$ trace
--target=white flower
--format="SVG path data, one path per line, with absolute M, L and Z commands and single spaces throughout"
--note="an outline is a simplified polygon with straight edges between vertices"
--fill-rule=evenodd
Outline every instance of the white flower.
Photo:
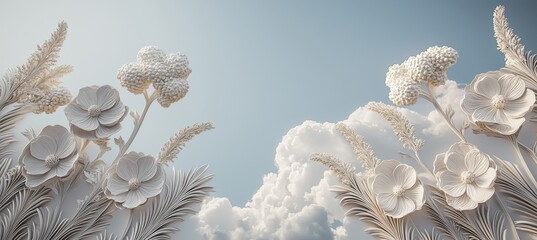
M 375 174 L 372 185 L 373 190 L 376 195 L 377 202 L 381 208 L 385 211 L 388 216 L 395 218 L 401 218 L 412 212 L 421 208 L 425 202 L 424 189 L 420 181 L 417 179 L 416 172 L 412 167 L 394 160 L 383 160 L 375 169 Z
M 58 125 L 45 127 L 39 135 L 30 141 L 28 145 L 24 149 L 19 159 L 20 164 L 23 166 L 23 173 L 26 178 L 26 186 L 33 188 L 37 188 L 51 183 L 62 178 L 67 177 L 72 170 L 74 165 L 78 158 L 78 145 L 73 135 L 65 128 Z
M 140 49 L 137 55 L 137 62 L 144 65 L 151 64 L 157 62 L 162 62 L 166 59 L 166 55 L 165 52 L 158 47 L 156 46 L 147 46 Z
M 119 97 L 118 91 L 109 85 L 99 87 L 93 86 L 80 89 L 79 94 L 65 109 L 65 113 L 71 125 L 71 129 L 74 134 L 80 137 L 90 139 L 97 139 L 106 138 L 119 131 L 121 127 L 120 123 L 124 118 L 128 112 L 128 107 L 124 106 Z
M 103 188 L 106 196 L 120 204 L 124 207 L 130 209 L 134 208 L 146 202 L 148 198 L 156 196 L 161 193 L 164 183 L 164 173 L 161 165 L 157 164 L 155 160 L 152 156 L 146 156 L 141 153 L 131 152 L 122 157 L 117 164 L 111 167 L 107 174 L 107 178 L 103 184 Z
M 42 94 L 39 96 L 32 94 L 32 98 L 30 100 L 36 106 L 33 112 L 37 114 L 41 113 L 45 113 L 50 114 L 55 112 L 59 106 L 63 106 L 67 104 L 72 100 L 72 96 L 68 89 L 62 86 L 55 86 L 47 92 Z
M 169 107 L 171 104 L 176 102 L 183 98 L 187 94 L 189 87 L 188 83 L 186 80 L 182 79 L 174 79 L 165 83 L 161 89 L 158 97 L 157 100 L 161 106 L 165 107 Z
M 418 86 L 415 84 L 408 78 L 403 77 L 398 79 L 394 80 L 394 87 L 390 88 L 389 98 L 395 105 L 400 106 L 408 106 L 416 104 L 419 98 L 419 93 Z
M 535 95 L 533 91 L 526 88 L 524 81 L 520 77 L 510 74 L 506 74 L 499 71 L 492 71 L 486 73 L 477 75 L 471 84 L 465 88 L 465 94 L 461 102 L 462 109 L 469 117 L 470 121 L 483 128 L 502 135 L 510 135 L 516 133 L 525 120 L 524 116 L 532 109 L 535 102 Z
M 129 63 L 124 65 L 118 70 L 117 77 L 120 82 L 121 86 L 125 87 L 129 91 L 135 94 L 141 94 L 151 85 L 152 81 L 144 74 L 143 67 L 137 63 Z
M 458 210 L 468 210 L 476 208 L 478 204 L 486 201 L 492 197 L 495 191 L 494 187 L 494 183 L 496 176 L 496 165 L 488 155 L 481 152 L 474 146 L 470 144 L 460 142 L 452 145 L 446 153 L 437 155 L 434 164 L 434 173 L 438 180 L 438 186 L 445 193 L 447 204 Z

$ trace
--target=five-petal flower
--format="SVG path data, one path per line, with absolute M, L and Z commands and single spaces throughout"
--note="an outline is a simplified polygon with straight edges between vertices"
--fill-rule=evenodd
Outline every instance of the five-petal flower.
M 485 130 L 488 130 L 501 135 L 511 135 L 517 132 L 525 120 L 524 116 L 532 109 L 535 102 L 535 95 L 533 91 L 526 88 L 524 81 L 519 77 L 512 74 L 503 73 L 499 71 L 493 71 L 477 75 L 472 83 L 466 87 L 464 96 L 461 102 L 461 106 L 463 110 L 469 117 L 470 121 L 474 123 Z
M 445 193 L 447 204 L 458 210 L 468 210 L 476 208 L 478 204 L 486 201 L 492 197 L 495 191 L 494 186 L 494 182 L 496 178 L 496 165 L 488 155 L 483 153 L 474 146 L 467 143 L 460 142 L 452 145 L 446 153 L 437 155 L 434 164 L 434 173 L 438 181 L 438 186 Z
M 39 135 L 30 141 L 23 151 L 19 159 L 21 166 L 23 166 L 23 173 L 26 178 L 26 185 L 31 188 L 37 188 L 69 175 L 79 155 L 78 152 L 77 142 L 72 134 L 65 128 L 58 125 L 45 127 Z
M 412 212 L 421 208 L 425 202 L 424 193 L 424 189 L 421 183 L 417 178 L 416 171 L 410 166 L 394 160 L 383 160 L 375 169 L 375 174 L 372 185 L 378 203 L 388 216 L 395 218 L 400 218 L 405 216 Z
M 104 192 L 106 196 L 120 204 L 124 207 L 130 209 L 134 208 L 146 202 L 148 198 L 154 197 L 160 193 L 164 184 L 164 173 L 161 165 L 157 164 L 155 160 L 152 156 L 148 156 L 141 153 L 131 152 L 122 157 L 117 164 L 112 166 L 109 170 L 103 186 Z
M 78 96 L 65 108 L 65 113 L 71 125 L 71 129 L 74 134 L 82 138 L 91 139 L 100 139 L 109 137 L 121 129 L 120 123 L 124 118 L 128 112 L 128 107 L 124 106 L 119 97 L 118 91 L 109 85 L 105 85 L 100 87 L 95 86 L 87 87 L 80 89 Z

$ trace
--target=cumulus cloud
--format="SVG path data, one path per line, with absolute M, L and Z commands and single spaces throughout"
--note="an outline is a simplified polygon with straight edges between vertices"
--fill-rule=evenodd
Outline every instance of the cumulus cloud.
M 320 123 L 312 121 L 307 121 L 293 128 L 283 137 L 276 150 L 275 160 L 277 172 L 264 175 L 262 185 L 244 207 L 233 206 L 227 198 L 214 198 L 206 200 L 201 207 L 200 213 L 189 221 L 189 229 L 183 229 L 183 236 L 189 235 L 188 239 L 231 240 L 262 239 L 287 239 L 291 240 L 308 239 L 334 239 L 338 240 L 357 239 L 371 239 L 364 232 L 367 226 L 355 218 L 345 216 L 345 211 L 330 190 L 331 186 L 338 185 L 337 179 L 323 165 L 309 160 L 311 153 L 323 152 L 337 156 L 340 160 L 352 163 L 360 171 L 359 165 L 350 146 L 335 128 L 335 123 Z M 390 124 L 375 113 L 362 106 L 349 115 L 348 119 L 342 121 L 362 136 L 366 142 L 370 143 L 380 159 L 397 159 L 414 166 L 412 160 L 401 158 L 399 152 L 407 152 L 393 133 Z M 455 138 L 442 127 L 440 116 L 434 112 L 419 113 L 406 109 L 401 109 L 402 113 L 415 125 L 419 137 L 426 141 L 426 147 L 420 156 L 431 167 L 435 154 L 446 150 Z M 458 104 L 462 96 L 462 90 L 453 82 L 448 82 L 439 92 L 439 102 L 444 106 L 451 105 L 457 113 L 455 122 L 460 123 L 464 120 Z M 419 104 L 425 104 L 424 100 Z

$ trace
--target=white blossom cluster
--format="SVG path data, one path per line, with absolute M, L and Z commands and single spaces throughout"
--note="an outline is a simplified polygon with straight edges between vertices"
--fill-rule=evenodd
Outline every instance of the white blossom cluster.
M 137 94 L 142 93 L 152 84 L 158 94 L 157 102 L 164 107 L 169 107 L 172 103 L 176 102 L 185 96 L 188 92 L 189 86 L 186 80 L 191 72 L 186 55 L 179 53 L 174 53 L 166 55 L 164 51 L 155 46 L 146 46 L 138 52 L 136 63 L 129 63 L 122 66 L 119 70 L 117 76 L 122 86 L 132 93 Z
M 409 58 L 401 64 L 392 65 L 389 69 L 386 75 L 386 85 L 390 88 L 389 99 L 395 104 L 401 106 L 407 106 L 415 104 L 419 97 L 419 84 L 429 84 L 433 86 L 439 86 L 444 84 L 447 79 L 446 70 L 456 62 L 458 57 L 457 51 L 452 48 L 444 46 L 434 46 L 429 48 L 424 52 Z
M 55 112 L 59 106 L 63 106 L 67 104 L 72 100 L 72 96 L 68 89 L 63 86 L 56 86 L 47 91 L 47 92 L 37 89 L 32 93 L 31 93 L 29 98 L 30 102 L 34 103 L 35 107 L 34 106 L 33 112 L 37 114 L 44 113 L 50 114 Z

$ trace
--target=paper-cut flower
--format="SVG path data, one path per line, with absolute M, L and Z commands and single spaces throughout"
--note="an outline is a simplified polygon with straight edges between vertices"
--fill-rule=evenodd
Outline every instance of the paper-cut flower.
M 103 188 L 106 196 L 126 208 L 131 209 L 136 207 L 146 202 L 148 198 L 156 196 L 161 193 L 164 183 L 164 173 L 161 165 L 157 164 L 155 160 L 152 156 L 147 156 L 141 153 L 131 152 L 122 157 L 116 165 L 112 166 L 108 172 Z
M 23 169 L 23 173 L 26 179 L 26 185 L 30 188 L 38 188 L 68 176 L 79 156 L 77 142 L 72 134 L 65 128 L 58 125 L 45 127 L 38 136 L 31 140 L 23 150 L 20 156 L 19 161 Z
M 78 95 L 65 109 L 65 113 L 71 125 L 71 129 L 74 134 L 82 138 L 91 139 L 100 139 L 109 137 L 121 129 L 120 123 L 124 118 L 128 112 L 128 107 L 123 105 L 119 97 L 118 91 L 109 85 L 105 85 L 100 87 L 94 86 L 81 88 Z
M 510 135 L 516 133 L 525 120 L 524 116 L 533 109 L 535 101 L 535 95 L 533 91 L 526 88 L 524 81 L 516 75 L 503 73 L 499 71 L 493 71 L 477 75 L 471 84 L 465 88 L 465 94 L 461 102 L 462 109 L 468 116 L 471 121 L 482 128 L 502 135 Z
M 394 160 L 383 160 L 375 169 L 375 175 L 372 183 L 372 187 L 379 205 L 385 212 L 389 216 L 396 218 L 400 218 L 405 216 L 412 212 L 421 208 L 425 202 L 424 191 L 423 185 L 421 183 L 417 178 L 416 171 L 410 166 Z
M 496 165 L 488 155 L 483 153 L 474 146 L 467 143 L 460 142 L 452 145 L 446 153 L 437 155 L 434 164 L 434 173 L 437 178 L 439 188 L 445 193 L 447 204 L 458 210 L 468 210 L 476 208 L 478 204 L 486 201 L 492 197 L 495 191 L 494 184 L 496 177 Z

